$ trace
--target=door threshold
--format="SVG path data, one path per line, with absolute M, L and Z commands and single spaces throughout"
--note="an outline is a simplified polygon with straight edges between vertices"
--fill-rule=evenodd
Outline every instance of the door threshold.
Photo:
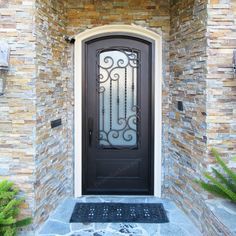
M 76 197 L 76 198 L 91 197 L 98 198 L 96 197 L 100 198 L 102 197 L 109 198 L 159 198 L 153 195 L 91 195 L 87 194 L 89 195 L 81 195 L 80 197 Z

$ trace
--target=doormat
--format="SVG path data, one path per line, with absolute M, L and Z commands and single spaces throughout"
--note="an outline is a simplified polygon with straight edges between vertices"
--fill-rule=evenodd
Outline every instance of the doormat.
M 85 223 L 99 222 L 101 223 L 110 222 L 114 222 L 145 223 L 165 223 L 169 222 L 166 212 L 163 206 L 163 204 L 159 203 L 151 203 L 143 204 L 135 203 L 137 204 L 121 203 L 76 203 L 70 221 L 72 223 L 78 222 Z

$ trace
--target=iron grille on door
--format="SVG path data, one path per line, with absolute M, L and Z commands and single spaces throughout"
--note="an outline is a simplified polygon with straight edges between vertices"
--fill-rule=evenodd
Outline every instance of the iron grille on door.
M 128 148 L 132 149 L 138 147 L 139 127 L 138 123 L 139 121 L 139 109 L 137 96 L 138 90 L 138 83 L 140 59 L 140 53 L 130 48 L 124 48 L 115 47 L 104 50 L 99 50 L 97 53 L 97 87 L 99 107 L 98 118 L 99 122 L 98 139 L 99 146 L 103 148 Z

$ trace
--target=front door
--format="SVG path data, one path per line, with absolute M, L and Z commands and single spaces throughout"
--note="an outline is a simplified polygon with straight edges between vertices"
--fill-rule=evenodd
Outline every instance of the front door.
M 153 144 L 152 85 L 152 43 L 148 41 L 131 36 L 113 35 L 115 36 L 104 36 L 84 42 L 83 73 L 83 141 L 83 194 L 153 194 Z

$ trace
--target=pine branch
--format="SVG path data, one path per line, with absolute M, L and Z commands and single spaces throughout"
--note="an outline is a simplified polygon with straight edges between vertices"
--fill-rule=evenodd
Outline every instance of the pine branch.
M 12 210 L 13 209 L 14 211 L 14 207 L 18 207 L 22 201 L 22 199 L 14 199 L 10 201 L 4 209 L 3 212 L 5 214 Z
M 6 180 L 2 180 L 4 181 L 0 182 L 0 190 L 1 192 L 8 191 L 9 191 L 9 188 L 10 190 L 13 186 L 13 183 Z
M 11 199 L 17 194 L 13 191 L 11 192 L 0 192 L 0 200 L 4 200 Z
M 16 229 L 9 227 L 7 227 L 5 231 L 4 236 L 15 236 L 16 234 Z
M 17 228 L 27 225 L 31 223 L 31 218 L 26 218 L 18 221 L 16 220 L 20 212 L 20 205 L 24 199 L 22 198 L 17 198 L 17 195 L 19 191 L 17 188 L 13 187 L 13 183 L 5 180 L 0 182 L 0 236 L 15 236 L 17 231 Z
M 2 225 L 6 225 L 4 226 L 14 224 L 16 221 L 12 216 L 11 217 L 2 219 L 0 219 L 0 226 Z

